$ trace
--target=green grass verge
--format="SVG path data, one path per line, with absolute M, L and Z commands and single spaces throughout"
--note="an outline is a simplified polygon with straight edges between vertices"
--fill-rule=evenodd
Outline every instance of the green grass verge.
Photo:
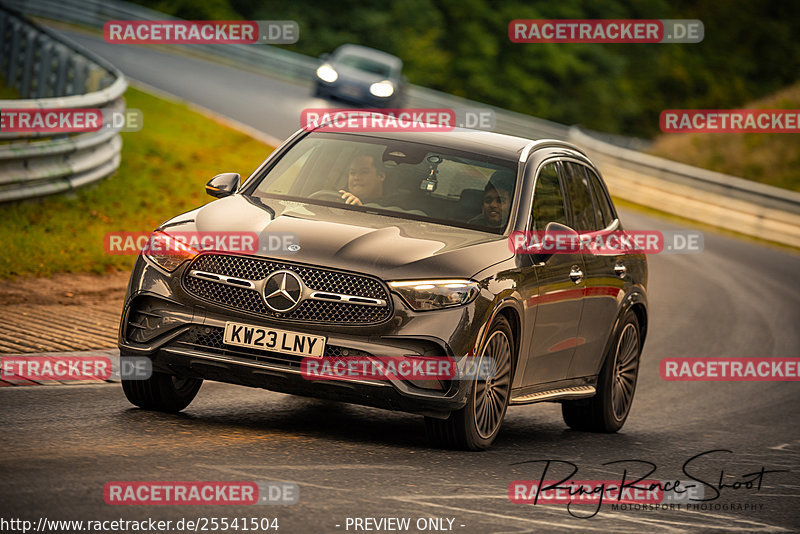
M 161 99 L 141 91 L 130 89 L 126 92 L 127 107 L 142 110 L 144 127 L 138 132 L 123 133 L 122 164 L 114 175 L 98 183 L 68 194 L 4 205 L 0 222 L 0 279 L 23 275 L 46 276 L 61 272 L 100 273 L 130 269 L 136 256 L 107 254 L 104 249 L 104 235 L 109 232 L 151 231 L 165 220 L 213 200 L 204 193 L 204 184 L 216 174 L 229 171 L 249 175 L 274 148 L 218 123 L 181 105 Z
M 663 135 L 656 139 L 650 150 L 655 155 L 699 167 L 740 177 L 769 185 L 800 192 L 800 134 L 794 133 L 673 133 Z M 800 109 L 800 82 L 759 101 L 750 103 L 745 107 L 756 109 Z

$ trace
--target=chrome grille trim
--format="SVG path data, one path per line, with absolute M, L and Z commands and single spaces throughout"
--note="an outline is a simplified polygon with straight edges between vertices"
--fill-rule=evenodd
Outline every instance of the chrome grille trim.
M 389 291 L 384 282 L 374 276 L 251 256 L 211 253 L 196 256 L 182 278 L 183 288 L 194 297 L 228 308 L 282 321 L 322 324 L 363 325 L 372 325 L 384 322 L 392 318 L 393 308 Z M 280 270 L 289 270 L 299 278 L 301 287 L 301 296 L 297 306 L 285 312 L 279 312 L 267 306 L 264 296 L 264 290 L 269 277 Z
M 346 294 L 318 291 L 309 288 L 303 283 L 301 300 L 307 300 L 307 299 L 331 302 L 343 302 L 367 306 L 387 306 L 387 301 L 383 299 L 372 298 Z M 237 287 L 245 287 L 263 293 L 266 278 L 258 280 L 251 280 L 232 277 L 222 275 L 198 270 L 190 270 L 188 275 L 194 277 L 213 281 Z
M 249 280 L 226 276 L 215 273 L 205 272 L 206 271 L 190 270 L 189 276 L 206 279 L 238 287 L 245 287 L 251 289 L 257 289 L 253 281 Z
M 367 306 L 386 306 L 386 300 L 373 298 L 364 297 L 353 295 L 314 291 L 313 291 L 306 298 L 314 300 L 333 302 L 345 302 Z

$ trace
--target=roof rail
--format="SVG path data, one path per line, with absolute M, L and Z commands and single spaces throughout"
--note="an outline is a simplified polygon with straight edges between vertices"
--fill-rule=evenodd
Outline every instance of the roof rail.
M 584 156 L 588 157 L 585 151 L 576 145 L 568 142 L 554 139 L 541 139 L 533 141 L 524 147 L 520 155 L 519 163 L 524 163 L 527 159 L 530 153 L 534 150 L 551 147 L 556 148 L 567 148 L 576 151 Z

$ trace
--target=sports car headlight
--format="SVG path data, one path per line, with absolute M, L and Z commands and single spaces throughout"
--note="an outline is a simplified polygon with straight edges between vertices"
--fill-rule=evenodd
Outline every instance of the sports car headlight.
M 326 82 L 331 83 L 335 82 L 338 78 L 338 74 L 335 69 L 331 66 L 327 64 L 323 64 L 317 69 L 316 73 L 318 77 L 322 80 Z
M 195 257 L 200 253 L 198 251 L 166 233 L 159 231 L 155 231 L 150 237 L 141 252 L 149 259 L 167 271 L 171 272 L 178 268 L 182 263 Z
M 369 90 L 371 94 L 377 97 L 387 97 L 391 96 L 394 92 L 394 87 L 392 83 L 388 81 L 382 81 L 374 83 L 370 86 Z
M 389 282 L 389 286 L 403 298 L 412 309 L 419 311 L 438 309 L 459 306 L 471 302 L 478 294 L 480 290 L 477 282 L 463 279 L 447 280 L 394 281 Z

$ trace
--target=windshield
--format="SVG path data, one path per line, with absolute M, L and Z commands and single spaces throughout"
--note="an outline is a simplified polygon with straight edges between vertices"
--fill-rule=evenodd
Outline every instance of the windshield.
M 293 146 L 251 190 L 252 196 L 263 198 L 280 198 L 339 207 L 345 209 L 376 212 L 397 217 L 422 220 L 502 234 L 507 224 L 516 186 L 516 162 L 429 145 L 353 135 L 314 132 Z
M 336 64 L 375 74 L 387 78 L 391 76 L 391 68 L 389 65 L 366 58 L 353 55 L 345 55 L 335 59 Z

